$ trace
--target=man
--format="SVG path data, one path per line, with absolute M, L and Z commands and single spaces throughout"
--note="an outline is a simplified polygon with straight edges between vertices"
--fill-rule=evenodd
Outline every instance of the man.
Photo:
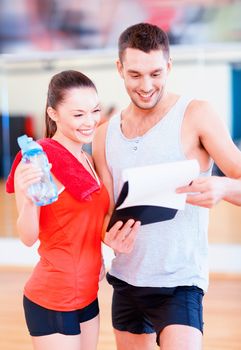
M 117 68 L 122 78 L 131 101 L 121 114 L 114 117 L 107 123 L 98 128 L 93 148 L 95 163 L 99 173 L 108 188 L 111 197 L 117 200 L 121 171 L 126 168 L 189 159 L 197 159 L 201 170 L 200 177 L 193 181 L 191 185 L 177 190 L 177 192 L 188 192 L 185 211 L 179 211 L 172 220 L 141 226 L 137 234 L 133 250 L 128 254 L 116 254 L 107 278 L 114 289 L 112 309 L 113 322 L 118 350 L 150 350 L 154 348 L 155 336 L 161 350 L 201 350 L 203 328 L 202 313 L 202 297 L 208 286 L 208 244 L 207 239 L 208 209 L 223 199 L 236 205 L 241 205 L 241 153 L 234 145 L 224 125 L 219 117 L 207 102 L 196 100 L 167 91 L 166 82 L 172 66 L 167 35 L 158 27 L 143 22 L 126 29 L 121 35 L 119 41 L 119 58 Z M 211 177 L 213 159 L 227 177 Z

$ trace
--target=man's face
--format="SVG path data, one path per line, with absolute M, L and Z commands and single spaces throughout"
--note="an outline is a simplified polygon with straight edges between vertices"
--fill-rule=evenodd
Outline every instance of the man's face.
M 163 54 L 163 50 L 154 50 L 148 53 L 142 51 L 137 49 L 127 48 L 124 53 L 122 63 L 118 60 L 117 67 L 119 72 L 124 81 L 126 89 L 132 101 L 138 108 L 147 110 L 155 107 L 162 97 L 166 83 L 166 79 L 171 67 L 171 60 L 167 60 Z

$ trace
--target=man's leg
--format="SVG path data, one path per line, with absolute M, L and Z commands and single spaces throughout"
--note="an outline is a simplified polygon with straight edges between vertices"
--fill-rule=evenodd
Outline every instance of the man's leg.
M 139 305 L 139 301 L 135 294 L 139 292 L 140 288 L 131 286 L 124 282 L 108 274 L 107 275 L 107 280 L 114 288 L 112 302 L 112 321 L 118 350 L 155 350 L 156 334 L 152 324 L 148 318 L 144 316 L 142 305 Z
M 203 292 L 200 288 L 193 286 L 184 286 L 180 287 L 177 287 L 170 291 L 170 294 L 150 298 L 147 300 L 152 300 L 151 308 L 145 308 L 145 310 L 149 319 L 152 323 L 159 337 L 158 341 L 161 350 L 198 350 L 202 349 L 203 313 L 202 303 L 203 297 Z
M 125 331 L 119 331 L 115 329 L 114 330 L 116 340 L 117 350 L 154 350 L 156 345 L 156 333 L 146 334 L 135 334 Z
M 165 327 L 161 333 L 159 337 L 160 346 L 160 350 L 202 350 L 202 333 L 197 329 L 193 327 L 181 325 L 171 325 Z

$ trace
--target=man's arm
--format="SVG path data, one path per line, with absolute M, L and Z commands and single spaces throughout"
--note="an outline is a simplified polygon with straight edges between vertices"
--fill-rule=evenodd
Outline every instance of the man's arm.
M 236 205 L 241 206 L 241 152 L 234 144 L 224 123 L 214 110 L 212 108 L 209 103 L 202 101 L 194 101 L 189 109 L 189 113 L 190 117 L 195 124 L 196 131 L 199 136 L 200 144 L 207 152 L 226 176 L 227 177 L 219 177 L 215 176 L 209 177 L 201 177 L 193 181 L 192 185 L 184 187 L 177 192 L 187 192 L 200 193 L 195 195 L 191 194 L 187 196 L 187 203 L 195 205 L 198 205 L 210 208 L 222 199 Z
M 105 148 L 105 143 L 108 124 L 109 123 L 105 123 L 100 126 L 97 129 L 92 145 L 92 154 L 95 166 L 96 169 L 98 174 L 105 185 L 109 194 L 110 200 L 110 205 L 109 212 L 110 214 L 113 210 L 114 206 L 113 183 L 112 176 L 108 168 L 106 159 Z
M 109 194 L 110 200 L 109 212 L 105 219 L 103 227 L 103 233 L 102 237 L 104 242 L 109 246 L 116 251 L 124 253 L 129 253 L 133 248 L 140 222 L 131 219 L 126 222 L 124 226 L 122 221 L 117 221 L 107 233 L 106 231 L 114 206 L 113 183 L 112 176 L 108 168 L 106 159 L 105 150 L 105 145 L 106 135 L 108 123 L 104 123 L 97 129 L 92 145 L 92 152 L 93 158 L 97 172 L 105 185 Z

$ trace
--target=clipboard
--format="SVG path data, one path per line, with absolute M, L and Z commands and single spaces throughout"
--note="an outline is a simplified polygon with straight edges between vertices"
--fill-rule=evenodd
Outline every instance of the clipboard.
M 127 195 L 128 191 L 128 182 L 125 182 L 123 186 L 119 196 L 112 215 L 107 228 L 107 232 L 117 221 L 127 222 L 129 219 L 133 219 L 136 221 L 140 221 L 141 225 L 145 225 L 162 221 L 170 220 L 174 218 L 178 210 L 176 209 L 159 206 L 145 205 L 141 205 L 130 207 L 119 209 L 118 208 L 121 203 Z
M 143 167 L 129 168 L 124 170 L 122 174 L 123 184 L 120 192 L 108 226 L 107 231 L 118 221 L 123 221 L 123 224 L 130 219 L 141 222 L 141 225 L 145 225 L 168 220 L 172 220 L 176 215 L 179 210 L 185 210 L 186 194 L 177 194 L 175 191 L 177 187 L 186 186 L 199 175 L 200 171 L 198 160 L 186 160 L 176 162 L 164 163 Z

